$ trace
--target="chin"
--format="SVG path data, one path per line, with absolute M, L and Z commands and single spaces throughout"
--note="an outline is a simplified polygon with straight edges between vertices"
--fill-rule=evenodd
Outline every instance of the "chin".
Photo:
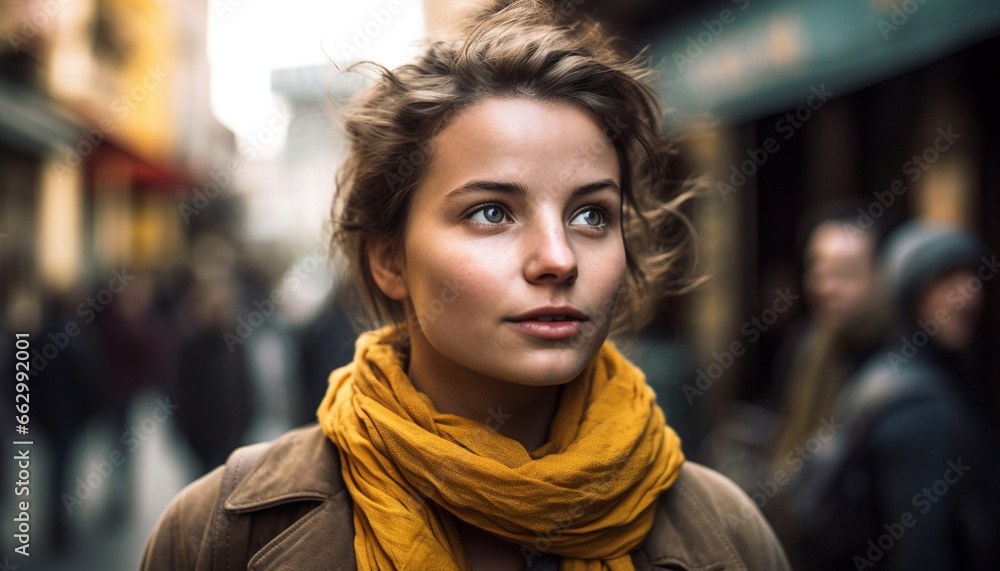
M 566 384 L 576 378 L 586 367 L 594 355 L 581 354 L 578 350 L 561 355 L 535 355 L 531 358 L 526 358 L 515 364 L 507 361 L 508 366 L 501 371 L 493 371 L 491 375 L 510 383 L 527 386 L 550 386 Z

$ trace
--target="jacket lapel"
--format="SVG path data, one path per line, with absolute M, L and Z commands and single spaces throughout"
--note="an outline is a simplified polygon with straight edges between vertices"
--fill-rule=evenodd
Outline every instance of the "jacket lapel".
M 297 521 L 259 551 L 249 562 L 248 571 L 298 571 L 310 569 L 327 569 L 335 571 L 356 571 L 354 544 L 354 533 L 352 512 L 347 490 L 343 489 L 335 498 L 329 499 Z
M 256 571 L 288 571 L 308 569 L 356 570 L 352 505 L 348 491 L 342 480 L 339 452 L 318 426 L 311 426 L 275 442 L 257 465 L 230 494 L 224 504 L 226 510 L 235 514 L 244 514 L 291 502 L 321 502 L 317 506 L 275 537 L 251 558 L 247 568 Z

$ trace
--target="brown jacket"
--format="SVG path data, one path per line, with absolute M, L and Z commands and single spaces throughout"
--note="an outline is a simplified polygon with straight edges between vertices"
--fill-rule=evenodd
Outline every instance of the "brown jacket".
M 226 463 L 185 488 L 168 507 L 146 542 L 140 567 L 143 571 L 178 570 L 216 571 L 242 569 L 303 571 L 314 570 L 356 570 L 351 498 L 341 477 L 339 452 L 316 424 L 291 431 L 275 441 L 236 450 Z M 674 484 L 661 496 L 651 531 L 631 556 L 637 570 L 668 569 L 691 570 L 784 570 L 790 567 L 773 532 L 750 499 L 727 479 L 712 470 L 687 461 Z

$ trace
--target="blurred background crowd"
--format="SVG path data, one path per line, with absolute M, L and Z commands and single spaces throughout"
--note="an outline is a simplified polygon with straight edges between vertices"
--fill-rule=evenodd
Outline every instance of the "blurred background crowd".
M 672 0 L 560 0 L 559 11 L 595 18 L 636 50 L 644 47 L 657 68 L 667 130 L 679 141 L 671 170 L 678 179 L 704 180 L 704 193 L 688 206 L 711 279 L 701 289 L 665 300 L 655 324 L 624 347 L 645 372 L 690 458 L 719 469 L 743 487 L 770 519 L 800 569 L 894 561 L 901 567 L 930 541 L 949 569 L 995 538 L 997 420 L 1000 416 L 1000 307 L 993 278 L 1000 270 L 1000 114 L 994 107 L 1000 87 L 1000 3 L 969 0 L 716 0 L 694 4 Z M 14 553 L 14 464 L 3 463 L 1 562 L 46 569 L 130 569 L 158 515 L 180 488 L 225 460 L 232 449 L 314 420 L 329 372 L 352 358 L 354 338 L 326 252 L 325 224 L 343 144 L 333 118 L 365 82 L 335 69 L 365 58 L 392 67 L 412 57 L 423 38 L 445 32 L 480 0 L 365 0 L 350 3 L 252 0 L 2 0 L 0 17 L 0 369 L 7 372 L 0 426 L 13 437 L 14 334 L 31 334 L 32 562 Z M 14 453 L 6 436 L 0 445 L 5 458 Z

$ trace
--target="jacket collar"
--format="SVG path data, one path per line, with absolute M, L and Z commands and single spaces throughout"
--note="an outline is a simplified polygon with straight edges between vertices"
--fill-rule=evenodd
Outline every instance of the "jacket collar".
M 327 501 L 346 489 L 342 479 L 339 454 L 334 444 L 327 438 L 317 424 L 305 428 L 292 431 L 275 441 L 265 452 L 256 466 L 231 493 L 224 505 L 227 510 L 236 513 L 246 513 L 289 502 L 310 500 Z
M 226 510 L 235 513 L 248 513 L 295 501 L 314 501 L 322 503 L 275 538 L 251 559 L 249 569 L 261 571 L 317 568 L 317 561 L 324 561 L 323 568 L 356 571 L 354 551 L 353 503 L 342 479 L 339 452 L 317 424 L 290 432 L 275 441 L 224 502 Z M 637 570 L 669 565 L 682 569 L 709 571 L 745 569 L 726 533 L 709 514 L 712 510 L 702 502 L 706 491 L 701 489 L 704 468 L 686 462 L 677 480 L 659 499 L 652 528 L 643 542 L 632 554 Z

